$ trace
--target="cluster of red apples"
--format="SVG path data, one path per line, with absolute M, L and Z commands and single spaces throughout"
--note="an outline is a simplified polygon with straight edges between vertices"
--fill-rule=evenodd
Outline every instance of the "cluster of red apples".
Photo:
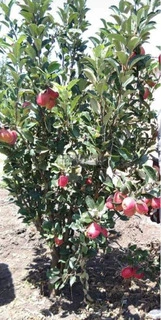
M 149 210 L 149 206 L 150 207 L 153 209 L 159 209 L 161 206 L 161 199 L 160 197 L 158 198 L 155 197 L 150 199 L 149 198 L 145 198 L 137 200 L 136 200 L 132 197 L 119 191 L 116 191 L 114 195 L 110 195 L 106 200 L 106 204 L 105 204 L 107 208 L 112 210 L 112 209 L 117 211 L 122 212 L 128 217 L 130 217 L 134 215 L 135 213 L 144 214 L 148 214 Z

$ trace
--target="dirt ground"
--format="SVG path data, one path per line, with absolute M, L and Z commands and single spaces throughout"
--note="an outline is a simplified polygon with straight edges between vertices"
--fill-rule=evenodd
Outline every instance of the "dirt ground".
M 159 309 L 160 304 L 159 285 L 158 277 L 156 275 L 152 281 L 146 274 L 144 280 L 123 280 L 120 276 L 120 271 L 123 265 L 123 256 L 126 255 L 129 243 L 139 245 L 141 249 L 148 248 L 152 252 L 153 256 L 159 255 L 160 225 L 150 221 L 146 216 L 134 216 L 127 222 L 117 220 L 116 229 L 120 235 L 117 239 L 111 238 L 109 245 L 114 248 L 114 254 L 109 253 L 104 256 L 100 254 L 89 262 L 88 267 L 90 278 L 90 294 L 94 301 L 90 306 L 86 307 L 82 301 L 82 289 L 80 284 L 75 284 L 71 292 L 67 287 L 63 292 L 60 298 L 56 298 L 48 295 L 48 291 L 46 285 L 46 273 L 50 264 L 47 249 L 33 226 L 25 226 L 17 213 L 18 209 L 10 200 L 8 192 L 4 189 L 0 189 L 0 320 L 42 320 L 46 319 L 87 320 L 139 320 L 150 319 L 147 315 L 150 310 L 155 309 Z

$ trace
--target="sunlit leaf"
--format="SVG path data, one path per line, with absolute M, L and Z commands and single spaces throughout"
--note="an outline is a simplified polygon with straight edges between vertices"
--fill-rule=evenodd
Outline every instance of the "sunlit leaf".
M 92 197 L 90 196 L 86 196 L 85 200 L 87 207 L 91 209 L 95 209 L 96 208 L 96 204 Z
M 156 170 L 153 168 L 147 165 L 144 165 L 143 168 L 148 177 L 152 179 L 152 180 L 156 180 Z

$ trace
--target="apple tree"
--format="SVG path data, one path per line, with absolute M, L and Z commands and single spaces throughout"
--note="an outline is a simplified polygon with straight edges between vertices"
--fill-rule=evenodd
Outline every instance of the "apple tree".
M 160 1 L 144 1 L 136 0 L 130 1 L 120 0 L 118 6 L 111 6 L 111 22 L 102 19 L 102 27 L 95 35 L 85 40 L 85 31 L 90 27 L 85 15 L 88 11 L 85 0 L 66 0 L 63 8 L 58 8 L 59 20 L 50 12 L 55 2 L 51 0 L 40 1 L 26 0 L 17 3 L 19 18 L 10 18 L 15 3 L 11 0 L 8 5 L 1 3 L 1 22 L 5 27 L 6 33 L 0 38 L 0 50 L 6 58 L 5 67 L 7 71 L 7 79 L 0 84 L 1 106 L 0 151 L 7 155 L 4 170 L 4 180 L 10 193 L 18 207 L 24 222 L 34 224 L 49 245 L 51 256 L 51 268 L 48 275 L 51 283 L 56 290 L 62 288 L 68 282 L 72 285 L 79 278 L 83 285 L 85 296 L 88 290 L 88 275 L 85 268 L 87 260 L 100 250 L 104 252 L 108 252 L 110 235 L 114 232 L 116 219 L 128 220 L 134 214 L 150 214 L 151 210 L 160 208 L 158 171 L 149 164 L 149 155 L 155 148 L 157 133 L 157 115 L 150 107 L 153 100 L 153 93 L 159 86 L 159 77 L 156 72 L 159 62 L 144 50 L 144 43 L 148 42 L 151 30 L 155 28 L 154 17 L 160 13 Z M 93 50 L 88 49 L 92 42 Z

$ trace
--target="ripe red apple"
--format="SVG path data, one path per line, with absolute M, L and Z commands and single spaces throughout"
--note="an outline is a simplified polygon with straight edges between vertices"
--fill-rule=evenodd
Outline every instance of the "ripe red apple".
M 134 267 L 136 268 L 133 268 L 134 273 L 133 276 L 134 278 L 141 279 L 144 277 L 144 273 L 142 272 L 139 273 L 138 271 L 138 267 Z
M 85 181 L 85 182 L 87 185 L 91 185 L 93 182 L 91 177 L 88 177 Z
M 1 129 L 0 130 L 0 141 L 3 142 L 13 145 L 16 141 L 17 139 L 17 132 L 14 130 L 12 130 L 3 128 Z
M 147 204 L 143 201 L 142 200 L 138 200 L 136 203 L 136 211 L 140 214 L 147 214 L 149 209 L 148 208 Z
M 61 175 L 58 180 L 58 186 L 59 186 L 63 188 L 67 186 L 65 185 L 67 185 L 69 180 L 68 176 L 65 175 Z
M 123 200 L 122 205 L 123 211 L 126 216 L 130 217 L 135 214 L 136 210 L 136 201 L 131 197 L 127 197 Z
M 152 198 L 151 201 L 151 206 L 153 209 L 157 209 L 161 208 L 161 198 Z
M 105 206 L 109 209 L 114 209 L 113 201 L 113 197 L 111 194 L 106 200 Z
M 108 237 L 108 230 L 107 229 L 102 227 L 101 229 L 101 233 L 102 233 L 104 237 Z
M 122 205 L 122 203 L 123 199 L 127 197 L 127 196 L 119 191 L 116 191 L 113 197 L 114 209 L 118 211 L 122 211 L 123 210 Z
M 144 201 L 149 208 L 151 205 L 151 199 L 149 198 L 143 198 L 143 203 Z
M 55 236 L 54 241 L 57 246 L 61 246 L 63 243 L 64 242 L 63 239 L 58 239 L 60 238 L 56 237 Z
M 93 222 L 87 227 L 89 228 L 87 228 L 85 233 L 88 238 L 93 239 L 97 238 L 100 234 L 102 230 L 101 226 L 95 222 Z
M 44 92 L 39 93 L 36 99 L 37 104 L 43 107 L 47 107 L 45 108 L 50 109 L 56 105 L 56 100 L 59 96 L 58 92 L 53 91 L 51 88 L 47 88 Z
M 56 92 L 50 88 L 46 89 L 47 94 L 51 97 L 51 98 L 56 99 L 59 97 L 59 93 L 57 92 Z
M 39 93 L 36 99 L 37 104 L 43 107 L 45 107 L 49 100 L 49 97 L 47 93 L 45 92 L 47 91 Z
M 141 55 L 145 55 L 145 50 L 143 46 L 141 46 L 140 49 L 140 53 Z
M 12 140 L 12 135 L 10 134 L 10 130 L 3 128 L 1 128 L 0 131 L 0 141 L 2 142 L 9 143 L 10 144 Z
M 127 279 L 133 277 L 134 273 L 134 271 L 133 267 L 129 266 L 126 267 L 121 270 L 121 271 L 120 275 L 125 279 Z
M 150 93 L 149 88 L 145 87 L 144 90 L 143 98 L 145 101 L 148 97 Z
M 14 145 L 17 139 L 17 132 L 14 130 L 12 130 L 11 133 L 12 137 L 12 141 L 9 143 L 13 145 L 13 143 Z

